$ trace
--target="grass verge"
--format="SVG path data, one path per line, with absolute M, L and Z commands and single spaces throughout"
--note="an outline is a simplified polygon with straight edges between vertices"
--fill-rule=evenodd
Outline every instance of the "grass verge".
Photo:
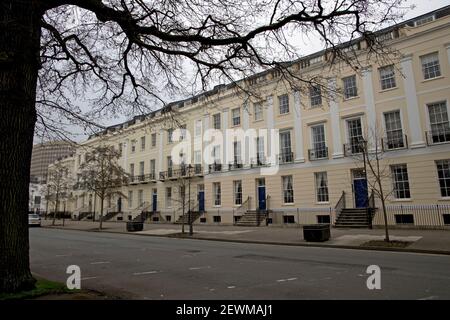
M 371 240 L 360 245 L 363 247 L 378 247 L 397 248 L 405 248 L 411 244 L 412 244 L 412 242 L 393 240 L 388 242 L 383 240 Z
M 64 284 L 57 282 L 51 281 L 44 279 L 36 278 L 36 285 L 34 289 L 28 291 L 24 291 L 16 293 L 0 293 L 0 300 L 12 300 L 31 299 L 46 295 L 49 295 L 73 293 L 79 292 L 81 290 L 69 290 Z

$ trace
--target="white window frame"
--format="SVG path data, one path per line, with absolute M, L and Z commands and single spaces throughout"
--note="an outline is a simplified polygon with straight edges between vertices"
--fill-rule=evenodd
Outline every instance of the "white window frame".
M 172 208 L 172 196 L 173 198 L 172 190 L 173 192 L 172 187 L 166 187 L 165 190 L 165 194 L 166 208 Z
M 429 134 L 432 135 L 432 125 L 429 110 L 429 106 L 442 103 L 445 104 L 445 109 L 447 113 L 447 117 L 449 122 L 449 127 L 450 125 L 450 115 L 449 104 L 447 100 L 445 98 L 444 100 L 440 100 L 432 102 L 427 103 L 425 104 L 427 121 L 427 126 Z M 450 141 L 444 141 L 440 142 L 431 142 L 432 145 L 436 144 L 447 143 Z
M 242 180 L 234 180 L 233 183 L 233 201 L 235 206 L 239 206 L 242 205 L 243 201 L 243 197 Z M 239 200 L 241 201 L 238 201 Z
M 151 159 L 150 162 L 150 174 L 153 175 L 153 178 L 157 177 L 156 176 L 156 159 Z
M 213 114 L 213 128 L 217 130 L 221 130 L 221 113 L 215 113 L 217 114 Z
M 157 135 L 156 133 L 152 133 L 151 136 L 151 146 L 152 148 L 156 147 L 157 143 Z
M 241 123 L 241 112 L 239 107 L 231 110 L 232 120 L 232 125 L 235 126 L 239 126 Z
M 133 206 L 133 191 L 129 190 L 131 191 L 128 191 L 128 208 L 132 208 Z
M 293 176 L 291 175 L 281 176 L 282 184 L 282 196 L 283 204 L 294 204 L 295 199 L 294 196 L 294 185 Z M 291 189 L 285 189 L 285 179 L 290 179 L 291 185 Z M 287 198 L 291 198 L 290 201 L 286 201 Z M 288 194 L 290 191 L 291 195 Z
M 392 177 L 393 189 L 393 195 L 395 199 L 400 200 L 410 200 L 411 198 L 411 191 L 409 175 L 407 164 L 403 163 L 404 164 L 399 164 L 391 165 L 390 168 Z M 399 167 L 401 167 L 406 169 L 407 180 L 397 180 L 398 176 L 395 172 L 395 169 Z M 407 189 L 410 197 L 401 197 L 399 196 L 399 192 L 405 192 L 405 194 Z M 399 183 L 403 184 L 407 184 L 408 188 L 404 188 L 400 190 L 398 189 L 397 188 Z
M 351 145 L 350 136 L 350 132 L 348 122 L 351 121 L 359 119 L 361 126 L 361 137 L 364 138 L 364 129 L 365 131 L 363 117 L 361 116 L 352 116 L 344 119 L 345 123 L 346 142 L 347 144 Z
M 379 73 L 380 87 L 382 91 L 393 89 L 397 88 L 396 78 L 395 69 L 394 65 L 390 64 L 392 65 L 388 65 L 381 67 L 378 68 Z M 392 72 L 390 76 L 387 75 L 387 72 L 388 72 L 390 71 Z M 385 71 L 389 69 L 391 69 L 389 71 Z M 382 73 L 386 72 L 385 74 Z
M 140 139 L 141 152 L 142 151 L 144 151 L 146 146 L 146 137 L 144 136 L 143 135 Z
M 323 128 L 323 149 L 326 150 L 327 150 L 327 137 L 326 122 L 320 122 L 322 123 L 317 123 L 310 125 L 310 145 L 312 150 L 316 150 L 317 151 L 314 139 L 314 128 L 321 127 Z M 316 159 L 320 159 L 325 158 L 327 157 L 319 157 Z
M 289 114 L 290 110 L 289 99 L 289 95 L 287 94 L 283 94 L 279 96 L 278 95 L 279 113 L 280 115 Z
M 319 107 L 322 106 L 322 94 L 320 85 L 310 85 L 309 89 L 310 107 L 313 108 Z
M 384 133 L 385 131 L 385 136 L 384 138 L 386 139 L 385 143 L 389 143 L 388 136 L 388 132 L 386 120 L 386 115 L 392 113 L 398 112 L 399 114 L 400 124 L 401 134 L 401 138 L 403 143 L 403 147 L 392 148 L 388 148 L 388 150 L 402 149 L 406 147 L 406 142 L 404 136 L 405 134 L 403 126 L 403 118 L 401 109 L 394 109 L 396 110 L 391 110 L 383 112 L 382 116 L 383 120 L 382 122 Z
M 356 75 L 349 75 L 351 76 L 343 77 L 342 80 L 344 91 L 344 99 L 346 100 L 358 97 L 358 85 Z M 350 80 L 348 79 L 354 79 L 354 86 L 350 88 L 355 89 L 353 90 L 352 91 L 352 95 L 348 95 L 349 88 L 346 87 L 346 80 Z
M 139 164 L 139 175 L 142 176 L 145 174 L 145 163 L 144 161 L 140 161 Z
M 439 51 L 437 51 L 422 55 L 420 57 L 420 63 L 422 71 L 422 75 L 424 80 L 429 80 L 441 77 L 442 75 L 442 71 L 441 69 L 439 55 Z M 427 66 L 424 65 L 424 60 L 431 57 L 432 56 L 436 56 L 437 59 L 432 66 L 430 61 L 426 62 Z M 433 68 L 433 72 L 430 72 L 429 68 Z
M 142 207 L 144 203 L 144 193 L 143 189 L 139 189 L 138 192 L 138 207 Z
M 260 121 L 264 119 L 264 114 L 263 103 L 261 102 L 256 102 L 258 103 L 254 103 L 254 121 Z
M 173 143 L 173 131 L 175 131 L 171 128 L 167 130 L 167 143 L 169 144 Z
M 445 171 L 439 168 L 440 163 L 444 163 L 444 165 L 446 161 L 447 169 L 447 171 L 450 172 L 450 163 L 450 159 L 442 159 L 440 160 L 436 160 L 435 162 L 437 174 L 437 179 L 439 191 L 441 198 L 446 199 L 450 198 L 450 174 L 449 172 L 448 177 L 445 177 L 441 178 L 439 175 L 440 171 Z M 441 186 L 441 179 L 444 183 L 444 187 Z M 443 194 L 443 190 L 445 190 L 445 194 Z
M 220 207 L 221 205 L 221 183 L 219 182 L 213 182 L 213 206 L 216 207 Z
M 329 203 L 329 191 L 328 176 L 326 171 L 322 171 L 320 172 L 316 172 L 314 173 L 316 200 L 317 203 Z M 323 180 L 317 180 L 320 179 L 323 174 L 325 176 L 325 180 L 324 180 L 326 184 L 325 186 L 320 186 L 319 183 Z M 321 199 L 321 197 L 325 197 L 327 199 Z
M 292 147 L 292 134 L 291 129 L 283 129 L 285 130 L 280 130 L 279 135 L 279 145 L 280 149 L 279 152 L 282 157 L 284 156 L 289 157 L 293 157 L 292 152 L 293 154 Z M 288 134 L 287 133 L 289 134 L 289 148 L 288 148 L 282 145 L 282 140 L 281 136 L 284 134 Z M 289 152 L 285 152 L 284 150 L 288 150 L 289 149 Z

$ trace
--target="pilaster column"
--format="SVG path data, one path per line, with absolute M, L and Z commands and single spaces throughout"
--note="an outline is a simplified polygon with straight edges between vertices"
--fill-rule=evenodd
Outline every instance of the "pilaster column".
M 159 144 L 158 149 L 160 150 L 159 155 L 158 164 L 158 168 L 159 172 L 162 172 L 163 170 L 163 154 L 164 132 L 165 131 L 164 129 L 160 129 L 159 134 Z
M 294 99 L 294 123 L 295 145 L 295 162 L 305 162 L 304 156 L 303 143 L 303 127 L 301 114 L 300 93 L 298 90 L 293 93 Z
M 221 118 L 222 122 L 222 128 L 221 126 L 222 132 L 222 138 L 223 142 L 221 147 L 222 157 L 222 171 L 227 171 L 228 169 L 227 156 L 227 138 L 226 131 L 228 128 L 229 108 L 225 108 L 221 111 L 223 111 Z
M 447 54 L 449 66 L 450 64 L 450 43 L 446 43 L 445 46 Z
M 423 130 L 420 119 L 418 102 L 415 84 L 412 61 L 412 54 L 404 56 L 401 60 L 401 65 L 405 90 L 405 94 L 407 103 L 407 107 L 410 139 L 409 138 L 411 148 L 416 148 L 425 147 L 425 143 L 423 137 Z
M 339 105 L 337 100 L 336 91 L 336 78 L 329 78 L 328 81 L 328 85 L 330 92 L 330 108 L 331 128 L 333 144 L 333 155 L 332 153 L 333 158 L 343 158 L 343 142 L 341 138 L 341 133 L 339 113 Z
M 205 139 L 205 135 L 206 133 L 209 129 L 210 115 L 208 114 L 204 114 L 203 119 L 203 123 L 202 142 L 202 160 L 203 170 L 204 174 L 208 174 L 209 170 L 208 165 L 204 160 L 205 155 L 204 153 L 205 145 L 204 143 Z M 210 156 L 209 154 L 208 157 Z
M 376 126 L 376 117 L 374 97 L 373 90 L 372 71 L 372 67 L 368 67 L 362 70 L 362 74 L 364 90 L 364 95 L 366 106 L 367 113 L 368 133 L 370 138 L 376 138 L 371 136 L 375 134 Z

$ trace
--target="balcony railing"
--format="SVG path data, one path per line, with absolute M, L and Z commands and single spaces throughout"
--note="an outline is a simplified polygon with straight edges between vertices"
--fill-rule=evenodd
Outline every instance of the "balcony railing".
M 194 164 L 194 174 L 198 176 L 204 175 L 203 174 L 203 169 L 201 164 Z
M 344 144 L 344 155 L 347 156 L 358 154 L 362 153 L 364 150 L 364 146 L 363 142 L 358 143 L 356 142 L 352 143 L 348 143 Z
M 292 163 L 294 159 L 293 152 L 289 152 L 285 151 L 279 155 L 279 163 L 283 164 L 288 163 Z
M 404 149 L 408 148 L 408 142 L 407 135 L 400 135 L 398 136 L 388 136 L 381 139 L 381 143 L 383 151 L 395 150 L 400 149 Z
M 222 164 L 218 163 L 213 163 L 208 166 L 209 170 L 209 173 L 215 172 L 219 172 L 222 171 Z
M 236 161 L 234 162 L 229 164 L 229 170 L 234 170 L 243 168 L 243 164 L 239 161 L 240 162 Z
M 159 180 L 163 181 L 167 179 L 189 178 L 195 176 L 202 176 L 203 174 L 203 170 L 201 165 L 199 164 L 195 164 L 194 166 L 190 165 L 187 165 L 181 166 L 175 169 L 173 168 L 169 169 L 171 170 L 160 172 L 159 175 Z
M 450 129 L 443 129 L 439 130 L 434 130 L 426 132 L 425 132 L 427 144 L 430 145 L 445 143 L 449 143 L 450 141 Z
M 309 149 L 308 152 L 309 160 L 311 161 L 315 160 L 326 159 L 328 158 L 328 147 L 321 147 L 323 148 L 319 148 Z
M 265 166 L 266 164 L 266 159 L 263 157 L 262 156 L 258 156 L 256 159 L 252 159 L 251 161 L 251 165 L 252 169 L 254 167 L 258 167 Z

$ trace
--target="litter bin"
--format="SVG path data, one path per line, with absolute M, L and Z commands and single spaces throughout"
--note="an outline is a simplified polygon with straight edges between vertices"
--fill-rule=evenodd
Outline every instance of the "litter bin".
M 304 225 L 303 228 L 303 234 L 304 238 L 306 241 L 315 242 L 321 242 L 328 241 L 330 237 L 330 225 L 328 224 L 317 224 L 313 225 Z
M 139 222 L 129 221 L 126 223 L 127 231 L 129 232 L 138 231 L 142 231 L 143 229 L 143 222 Z

